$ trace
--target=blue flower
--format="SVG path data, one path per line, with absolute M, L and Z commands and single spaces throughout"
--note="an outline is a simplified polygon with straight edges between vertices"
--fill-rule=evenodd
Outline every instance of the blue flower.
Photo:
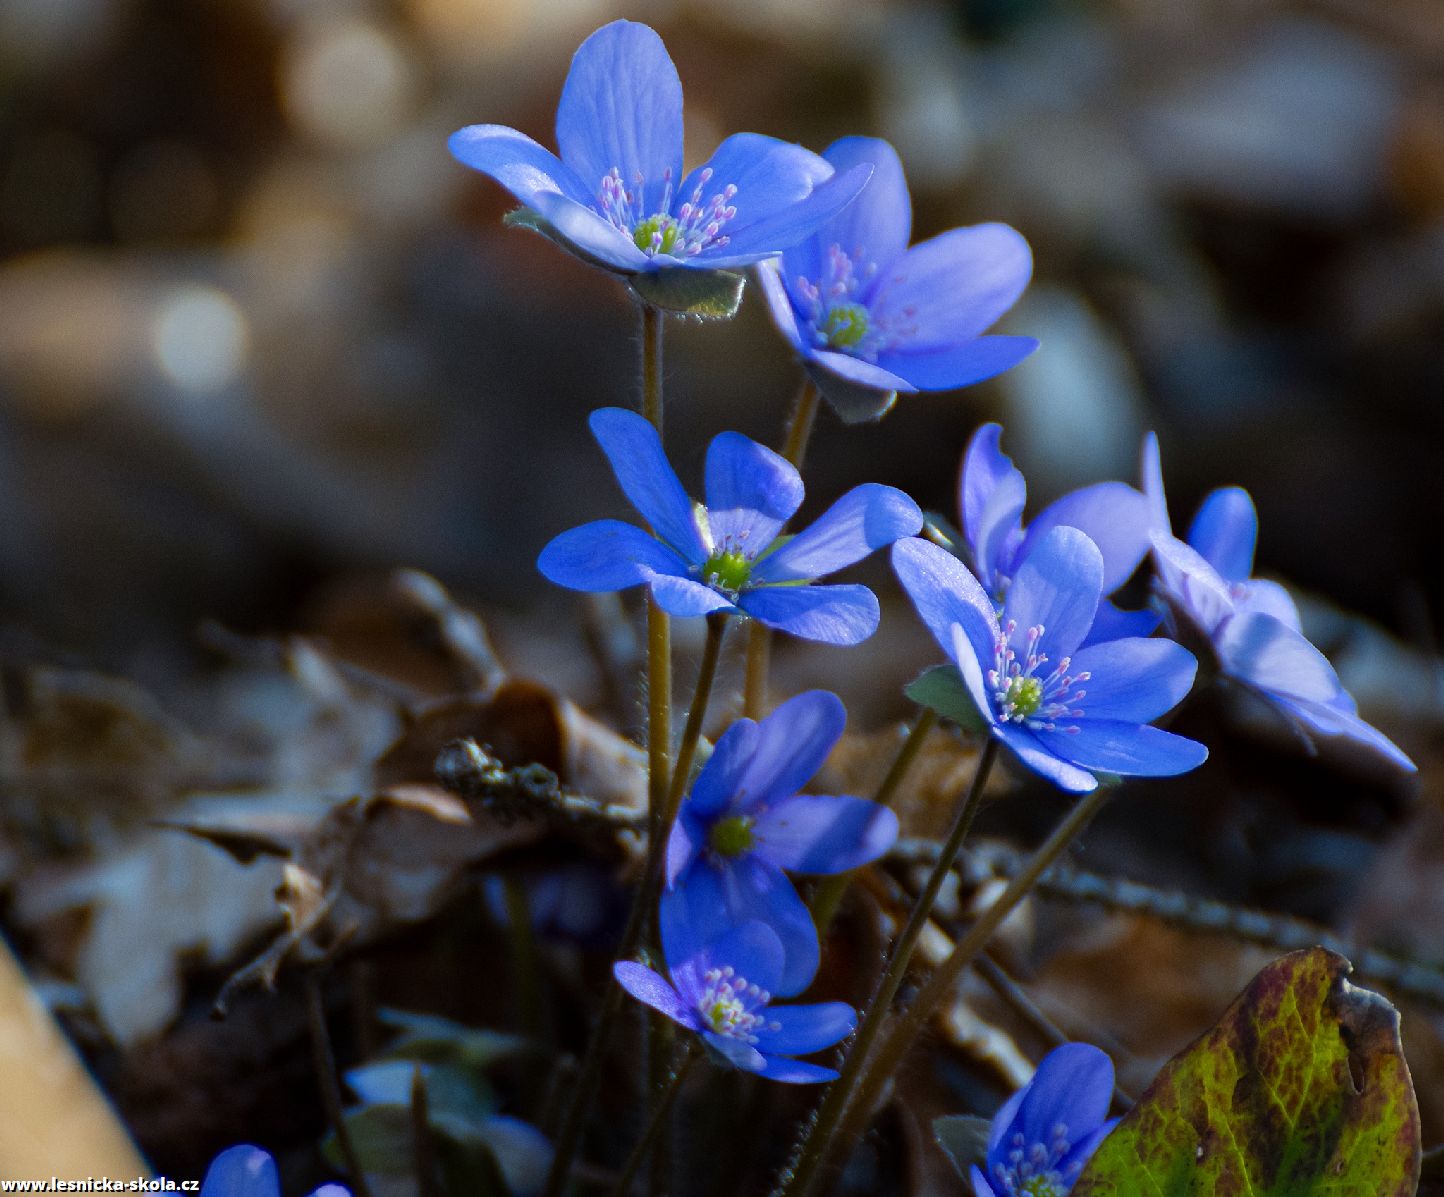
M 1027 487 L 1023 476 L 999 447 L 1001 426 L 991 423 L 980 426 L 966 449 L 959 481 L 959 512 L 967 559 L 982 586 L 1000 607 L 1017 568 L 1048 531 L 1057 526 L 1075 527 L 1089 536 L 1101 552 L 1104 566 L 1103 595 L 1108 595 L 1127 582 L 1149 550 L 1151 522 L 1150 503 L 1140 491 L 1120 482 L 1105 482 L 1081 488 L 1048 505 L 1024 530 L 1022 519 Z M 1160 621 L 1152 611 L 1125 612 L 1104 598 L 1084 644 L 1128 636 L 1148 636 Z
M 779 976 L 767 987 L 789 997 L 811 983 L 819 963 L 819 941 L 810 913 L 783 871 L 827 875 L 853 869 L 880 857 L 895 841 L 899 825 L 893 811 L 860 797 L 803 795 L 797 792 L 814 776 L 842 734 L 847 715 L 840 700 L 830 692 L 809 691 L 790 699 L 760 722 L 741 718 L 721 736 L 681 807 L 667 846 L 666 885 L 660 908 L 661 932 L 669 959 L 688 957 L 729 929 L 752 918 L 763 922 L 777 935 L 786 955 Z
M 239 1144 L 220 1153 L 211 1164 L 201 1186 L 201 1197 L 280 1197 L 279 1177 L 273 1158 L 260 1147 Z M 309 1197 L 350 1197 L 349 1191 L 339 1184 L 326 1184 L 314 1191 Z
M 728 137 L 704 165 L 683 176 L 682 90 L 678 74 L 659 36 L 646 25 L 617 20 L 593 33 L 576 52 L 558 107 L 555 130 L 560 158 L 517 130 L 495 125 L 472 125 L 453 134 L 448 145 L 457 160 L 492 177 L 544 221 L 558 241 L 586 261 L 622 275 L 652 274 L 672 268 L 715 269 L 751 265 L 796 243 L 848 204 L 867 180 L 867 169 L 837 175 L 823 159 L 799 146 L 749 132 Z
M 1157 437 L 1150 433 L 1144 443 L 1144 487 L 1150 503 L 1158 591 L 1165 603 L 1176 633 L 1210 652 L 1220 674 L 1242 685 L 1276 709 L 1309 743 L 1311 734 L 1350 741 L 1411 772 L 1417 767 L 1393 742 L 1359 717 L 1357 706 L 1326 657 L 1303 636 L 1297 607 L 1281 584 L 1251 577 L 1257 534 L 1257 514 L 1248 492 L 1238 487 L 1221 488 L 1207 495 L 1189 528 L 1186 544 L 1172 535 L 1163 486 Z
M 1010 368 L 1038 347 L 1033 338 L 982 335 L 1019 297 L 1032 274 L 1031 252 L 1023 237 L 1005 224 L 987 224 L 952 230 L 909 248 L 911 205 L 901 163 L 888 142 L 852 136 L 835 142 L 823 155 L 839 174 L 870 166 L 872 177 L 854 202 L 815 233 L 757 272 L 774 320 L 821 390 L 847 420 L 877 418 L 887 410 L 897 392 L 947 390 L 982 381 Z
M 1032 1079 L 1000 1108 L 993 1120 L 987 1150 L 987 1175 L 975 1165 L 970 1173 L 976 1197 L 1065 1197 L 1094 1151 L 1118 1122 L 1107 1117 L 1114 1086 L 1114 1069 L 1106 1054 L 1091 1045 L 1070 1042 L 1055 1049 L 1039 1064 Z
M 769 1003 L 783 972 L 783 947 L 774 932 L 762 922 L 750 921 L 731 928 L 711 945 L 680 958 L 667 951 L 667 965 L 671 981 L 639 963 L 627 961 L 614 964 L 614 977 L 630 994 L 700 1036 L 706 1045 L 731 1066 L 781 1082 L 810 1083 L 836 1079 L 837 1071 L 791 1058 L 825 1049 L 844 1039 L 855 1027 L 854 1009 L 840 1002 L 773 1007 Z
M 973 702 L 995 736 L 1029 768 L 1070 792 L 1088 792 L 1097 786 L 1096 772 L 1128 776 L 1173 776 L 1198 767 L 1208 754 L 1201 744 L 1147 725 L 1178 703 L 1192 686 L 1197 664 L 1191 653 L 1170 640 L 1127 637 L 1080 648 L 1096 614 L 1105 569 L 1100 551 L 1084 533 L 1071 527 L 1055 527 L 1045 534 L 1020 565 L 1009 586 L 1000 617 L 982 586 L 953 555 L 926 541 L 911 538 L 893 546 L 892 562 L 918 613 L 957 668 Z
M 587 524 L 557 536 L 541 553 L 537 567 L 551 582 L 580 591 L 613 591 L 645 583 L 660 608 L 683 618 L 718 611 L 746 614 L 763 624 L 807 639 L 848 646 L 869 637 L 878 624 L 879 608 L 873 593 L 862 585 L 811 586 L 802 584 L 851 564 L 921 527 L 922 514 L 913 500 L 894 488 L 868 483 L 849 491 L 804 532 L 781 540 L 778 533 L 802 503 L 803 487 L 798 471 L 779 455 L 738 433 L 724 432 L 712 440 L 705 461 L 707 507 L 694 507 L 665 456 L 653 425 L 635 413 L 610 407 L 593 412 L 589 422 L 624 492 L 655 534 L 612 519 Z

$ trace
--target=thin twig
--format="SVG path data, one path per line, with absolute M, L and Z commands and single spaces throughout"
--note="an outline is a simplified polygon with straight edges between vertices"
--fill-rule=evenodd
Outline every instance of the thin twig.
M 314 1068 L 324 1110 L 346 1164 L 351 1182 L 357 1197 L 370 1197 L 370 1191 L 344 1117 L 343 1104 L 332 1046 L 328 1029 L 320 976 L 317 970 L 308 970 L 305 975 L 304 988 Z

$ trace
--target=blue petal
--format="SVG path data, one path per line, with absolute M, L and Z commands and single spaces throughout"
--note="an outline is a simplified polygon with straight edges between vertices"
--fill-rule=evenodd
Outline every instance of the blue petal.
M 884 392 L 912 392 L 918 389 L 906 379 L 877 365 L 849 355 L 828 350 L 812 349 L 807 355 L 811 364 L 818 370 L 810 372 L 826 394 L 827 375 L 832 375 L 847 384 Z
M 783 870 L 808 874 L 831 874 L 847 871 L 877 859 L 891 847 L 898 835 L 898 822 L 894 811 L 861 797 L 797 795 L 770 806 L 755 822 L 756 852 Z
M 1086 671 L 1092 676 L 1078 685 L 1086 694 L 1077 705 L 1085 711 L 1087 718 L 1129 721 L 1137 723 L 1151 722 L 1172 708 L 1187 695 L 1194 681 L 1197 665 L 1193 655 L 1177 643 L 1166 639 L 1125 638 L 1100 644 L 1081 650 L 1073 657 L 1071 671 L 1075 677 Z
M 719 611 L 733 612 L 737 609 L 730 600 L 710 587 L 686 578 L 654 573 L 648 580 L 649 591 L 652 598 L 660 608 L 672 615 L 683 618 L 697 617 Z
M 706 207 L 719 194 L 735 212 L 722 228 L 730 242 L 718 252 L 731 251 L 735 234 L 783 209 L 805 200 L 834 173 L 831 167 L 818 155 L 801 146 L 757 133 L 738 133 L 725 138 L 708 161 L 691 172 L 677 192 L 672 209 L 674 216 L 684 204 Z M 730 198 L 725 196 L 725 187 L 736 188 Z
M 784 967 L 784 945 L 767 922 L 747 918 L 739 920 L 702 952 L 696 966 L 701 975 L 709 970 L 732 968 L 737 976 L 765 991 L 773 992 L 781 979 Z
M 974 1192 L 974 1197 L 998 1197 L 997 1193 L 989 1183 L 984 1174 L 977 1166 L 973 1165 L 970 1171 L 970 1177 Z
M 1031 252 L 1023 236 L 1004 224 L 985 224 L 949 231 L 910 248 L 889 270 L 879 285 L 870 306 L 880 322 L 908 329 L 907 344 L 913 350 L 946 349 L 978 337 L 1012 306 L 1027 285 L 1032 271 Z
M 593 265 L 624 274 L 631 274 L 656 269 L 659 264 L 641 251 L 630 236 L 617 228 L 591 208 L 577 203 L 564 195 L 539 193 L 531 205 L 547 222 L 558 239 L 577 256 Z
M 1070 1042 L 1054 1049 L 1043 1059 L 1026 1089 L 1026 1094 L 1012 1125 L 1023 1134 L 1026 1145 L 1038 1143 L 1050 1146 L 1055 1137 L 1054 1128 L 1060 1124 L 1067 1126 L 1069 1142 L 1078 1142 L 1091 1133 L 1106 1119 L 1114 1088 L 1114 1069 L 1107 1055 L 1092 1045 Z
M 909 339 L 879 353 L 876 364 L 907 380 L 913 389 L 924 391 L 954 390 L 987 380 L 1010 369 L 1038 349 L 1038 341 L 1031 337 L 996 335 L 978 337 L 952 345 L 918 348 Z
M 750 719 L 739 719 L 732 723 L 716 742 L 712 753 L 694 780 L 685 808 L 704 818 L 715 815 L 732 805 L 757 752 L 759 737 L 758 725 Z
M 1417 772 L 1417 767 L 1407 755 L 1385 735 L 1351 711 L 1338 704 L 1312 703 L 1300 700 L 1280 699 L 1279 705 L 1313 732 L 1326 736 L 1346 739 L 1376 754 L 1392 764 L 1408 772 Z
M 855 200 L 805 244 L 816 249 L 814 261 L 797 263 L 805 277 L 815 280 L 822 274 L 823 256 L 833 244 L 839 246 L 843 253 L 865 265 L 874 265 L 879 272 L 873 282 L 886 277 L 887 268 L 906 251 L 911 233 L 911 203 L 902 164 L 893 146 L 879 138 L 847 137 L 834 142 L 822 155 L 839 174 L 863 164 L 872 167 L 872 176 Z M 868 286 L 857 293 L 856 301 L 866 304 L 872 287 Z M 791 267 L 794 257 L 789 253 L 786 258 Z
M 952 630 L 952 650 L 949 654 L 957 667 L 976 709 L 989 724 L 995 724 L 997 719 L 992 696 L 984 683 L 985 670 L 983 662 L 996 660 L 993 654 L 980 658 L 975 646 L 960 624 L 954 624 Z
M 765 158 L 752 166 L 749 177 L 755 180 L 733 198 L 739 215 L 725 227 L 726 244 L 699 254 L 696 263 L 716 268 L 746 266 L 779 253 L 805 239 L 854 200 L 870 177 L 870 167 L 858 167 L 835 175 L 822 159 L 811 154 L 812 164 L 802 157 L 811 152 L 777 141 Z M 824 181 L 816 182 L 797 202 L 778 203 L 787 192 L 787 176 L 799 180 L 804 170 L 812 172 L 816 164 L 820 164 Z M 782 164 L 782 177 L 765 177 L 764 172 L 771 169 L 771 163 Z M 767 201 L 746 204 L 742 201 L 749 192 Z
M 1029 1091 L 1026 1084 L 1011 1095 L 995 1112 L 991 1122 L 987 1151 L 989 1164 L 999 1159 L 1006 1160 L 1007 1149 L 999 1156 L 998 1147 L 1006 1142 L 1010 1150 L 1012 1136 L 1017 1130 L 1015 1124 L 1019 1110 Z
M 755 1073 L 762 1073 L 766 1066 L 766 1059 L 755 1048 L 736 1038 L 719 1034 L 711 1031 L 703 1031 L 702 1038 L 731 1065 L 740 1070 Z
M 733 548 L 755 558 L 766 550 L 802 502 L 804 492 L 800 474 L 785 458 L 746 436 L 733 432 L 724 432 L 713 438 L 706 455 L 705 486 L 707 517 L 715 552 L 726 542 Z
M 1054 526 L 1069 526 L 1084 532 L 1095 544 L 1102 555 L 1104 566 L 1102 589 L 1105 594 L 1111 593 L 1127 582 L 1149 550 L 1151 519 L 1149 502 L 1142 493 L 1120 482 L 1106 482 L 1083 488 L 1067 495 L 1045 508 L 1030 524 L 1019 555 L 1026 556 L 1034 544 Z
M 1060 758 L 1041 744 L 1032 732 L 1012 724 L 995 725 L 994 733 L 1018 758 L 1022 764 L 1067 792 L 1085 793 L 1097 789 L 1097 779 L 1090 773 Z
M 753 855 L 739 858 L 733 866 L 724 870 L 721 887 L 727 916 L 732 923 L 748 919 L 760 919 L 777 935 L 786 952 L 781 978 L 773 984 L 762 986 L 778 996 L 792 996 L 806 989 L 815 977 L 820 960 L 818 936 L 809 910 L 785 875 L 774 867 Z
M 598 592 L 621 590 L 648 580 L 656 573 L 685 575 L 688 566 L 674 552 L 654 537 L 634 526 L 614 520 L 602 520 L 577 527 L 559 535 L 544 548 L 538 558 L 537 568 L 550 582 L 575 590 Z
M 473 125 L 454 132 L 447 141 L 450 152 L 460 162 L 491 177 L 503 186 L 522 204 L 535 209 L 540 196 L 560 195 L 582 205 L 593 203 L 592 191 L 574 172 L 552 153 L 528 136 L 508 127 L 496 125 Z
M 1141 470 L 1144 494 L 1149 503 L 1151 522 L 1154 531 L 1171 534 L 1171 526 L 1161 472 L 1161 458 L 1157 435 L 1151 431 L 1145 435 L 1142 448 Z
M 855 1028 L 857 1017 L 852 1007 L 841 1001 L 812 1004 L 770 1007 L 767 1012 L 769 1025 L 756 1031 L 758 1049 L 765 1053 L 789 1056 L 806 1055 L 832 1046 L 847 1037 Z
M 633 412 L 617 408 L 601 408 L 591 414 L 589 424 L 603 450 L 624 493 L 658 536 L 675 550 L 690 564 L 701 564 L 707 554 L 697 527 L 692 504 L 666 457 L 656 430 L 648 420 Z
M 919 537 L 898 541 L 891 550 L 891 564 L 920 617 L 945 653 L 954 655 L 953 627 L 961 625 L 978 662 L 991 662 L 1000 633 L 991 601 L 971 572 L 949 552 Z M 985 703 L 983 710 L 992 710 Z
M 1315 702 L 1328 702 L 1340 693 L 1342 686 L 1336 672 L 1325 656 L 1302 635 L 1269 616 L 1248 611 L 1226 619 L 1217 629 L 1214 645 L 1225 673 L 1267 692 Z
M 922 512 L 911 498 L 893 487 L 872 483 L 859 485 L 841 497 L 811 525 L 757 563 L 752 574 L 759 581 L 773 583 L 817 578 L 847 567 L 876 550 L 917 533 L 922 527 Z
M 668 981 L 651 969 L 632 961 L 618 961 L 613 966 L 613 974 L 618 983 L 633 997 L 689 1029 L 698 1029 L 701 1025 L 700 1018 Z
M 867 587 L 858 585 L 798 586 L 778 585 L 744 590 L 737 601 L 741 609 L 764 625 L 806 639 L 841 646 L 857 644 L 871 636 L 877 627 L 880 615 L 877 599 Z
M 698 811 L 694 810 L 691 804 L 684 802 L 679 811 L 668 837 L 664 866 L 665 883 L 669 887 L 674 886 L 678 878 L 695 860 L 706 845 L 707 831 Z
M 1159 613 L 1150 609 L 1131 611 L 1121 609 L 1105 597 L 1100 602 L 1093 624 L 1081 647 L 1088 647 L 1114 640 L 1133 637 L 1147 637 L 1155 631 L 1161 622 Z
M 1056 527 L 1047 532 L 1018 564 L 1005 600 L 1002 622 L 1016 621 L 1019 639 L 1028 628 L 1043 627 L 1038 649 L 1054 663 L 1074 653 L 1093 624 L 1102 589 L 1103 561 L 1098 549 L 1083 531 L 1067 527 Z
M 1152 549 L 1160 585 L 1169 602 L 1206 635 L 1212 635 L 1221 622 L 1234 613 L 1235 605 L 1229 585 L 1205 559 L 1188 545 L 1169 534 L 1154 530 L 1151 534 Z
M 1002 430 L 997 423 L 981 425 L 971 439 L 965 452 L 959 480 L 959 512 L 963 530 L 973 557 L 974 565 L 985 590 L 995 593 L 1001 589 L 1001 574 L 1011 573 L 1012 560 L 1021 534 L 1021 518 L 1026 499 L 1025 478 L 998 446 Z
M 829 1082 L 838 1078 L 839 1074 L 836 1070 L 813 1064 L 784 1057 L 771 1056 L 764 1054 L 764 1066 L 756 1071 L 762 1077 L 783 1083 L 802 1084 Z
M 1254 612 L 1271 616 L 1295 631 L 1301 631 L 1301 623 L 1297 607 L 1287 590 L 1281 584 L 1265 579 L 1250 579 L 1236 585 L 1233 590 L 1238 612 Z
M 776 261 L 768 260 L 757 264 L 755 275 L 773 321 L 795 353 L 805 356 L 808 351 L 804 345 L 796 314 Z
M 752 757 L 737 786 L 737 797 L 732 809 L 741 810 L 791 797 L 813 778 L 842 735 L 846 722 L 846 711 L 840 699 L 829 691 L 805 691 L 783 703 L 757 725 Z
M 275 1163 L 270 1155 L 258 1147 L 247 1145 L 238 1145 L 224 1151 L 216 1157 L 208 1169 L 201 1187 L 201 1197 L 279 1197 L 279 1178 Z
M 1049 752 L 1083 769 L 1126 776 L 1175 776 L 1195 769 L 1208 758 L 1207 748 L 1201 744 L 1158 728 L 1125 721 L 1086 718 L 1076 721 L 1076 731 L 1033 729 L 1033 735 Z
M 1257 516 L 1253 502 L 1247 491 L 1237 487 L 1227 487 L 1212 491 L 1201 505 L 1189 529 L 1185 540 L 1229 582 L 1240 582 L 1248 578 L 1252 571 L 1257 535 Z
M 682 90 L 678 74 L 659 36 L 647 25 L 617 20 L 596 31 L 576 50 L 558 107 L 555 132 L 562 160 L 582 179 L 592 197 L 599 197 L 602 179 L 616 167 L 627 188 L 639 190 L 634 208 L 638 220 L 661 212 L 668 178 L 674 186 L 681 178 L 683 146 Z

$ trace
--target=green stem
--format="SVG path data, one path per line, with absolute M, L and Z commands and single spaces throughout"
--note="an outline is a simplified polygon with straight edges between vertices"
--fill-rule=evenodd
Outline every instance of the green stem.
M 874 1054 L 874 1060 L 860 1080 L 843 1125 L 843 1135 L 858 1133 L 869 1118 L 887 1078 L 894 1072 L 922 1027 L 949 996 L 962 972 L 971 966 L 1003 922 L 1035 886 L 1040 877 L 1081 834 L 1110 797 L 1113 789 L 1101 786 L 1083 797 L 988 909 L 974 923 L 890 1027 Z
M 873 801 L 885 806 L 890 805 L 897 791 L 918 755 L 928 735 L 938 723 L 938 714 L 929 708 L 923 708 L 899 749 L 888 771 L 873 797 Z M 826 877 L 817 887 L 811 905 L 819 936 L 824 940 L 852 878 L 851 872 Z
M 956 859 L 971 828 L 998 751 L 998 740 L 989 737 L 965 798 L 959 807 L 941 853 L 898 938 L 878 986 L 866 1008 L 838 1079 L 832 1082 L 810 1132 L 799 1153 L 797 1166 L 785 1191 L 788 1197 L 802 1197 L 811 1191 L 826 1160 L 836 1130 L 892 1002 L 902 982 L 942 886 Z
M 508 926 L 508 938 L 515 991 L 514 1004 L 519 1027 L 527 1036 L 539 1043 L 546 1039 L 546 1017 L 538 955 L 525 884 L 519 876 L 509 873 L 502 876 L 502 888 Z
M 682 1083 L 698 1056 L 695 1042 L 689 1041 L 682 1058 L 671 1074 L 655 1103 L 647 1125 L 642 1136 L 634 1147 L 623 1167 L 613 1191 L 613 1197 L 626 1197 L 632 1182 L 647 1154 L 666 1122 L 667 1115 L 671 1109 Z
M 789 421 L 784 443 L 781 453 L 790 463 L 800 471 L 808 448 L 820 400 L 820 390 L 808 379 L 800 392 Z

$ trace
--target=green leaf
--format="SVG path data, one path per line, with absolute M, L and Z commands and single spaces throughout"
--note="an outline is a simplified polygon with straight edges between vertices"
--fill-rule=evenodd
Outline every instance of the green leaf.
M 961 1177 L 966 1181 L 970 1181 L 970 1168 L 975 1165 L 986 1171 L 986 1156 L 991 1124 L 988 1119 L 970 1116 L 959 1115 L 935 1118 L 932 1125 L 935 1137 Z
M 1381 996 L 1347 983 L 1348 961 L 1317 947 L 1285 956 L 1264 969 L 1211 1030 L 1168 1064 L 1098 1150 L 1071 1191 L 1072 1197 L 1411 1197 L 1420 1174 L 1420 1128 L 1415 1095 L 1400 1044 L 1398 1012 Z
M 739 308 L 746 280 L 745 275 L 730 271 L 675 267 L 630 276 L 629 280 L 634 291 L 643 302 L 672 313 L 708 319 L 725 319 L 733 317 Z
M 980 733 L 985 732 L 989 725 L 976 706 L 955 666 L 949 664 L 930 667 L 906 686 L 904 692 L 908 698 L 919 705 L 932 710 L 968 731 Z
M 442 1017 L 387 1008 L 380 1011 L 378 1017 L 380 1023 L 401 1032 L 382 1054 L 383 1059 L 406 1059 L 438 1064 L 455 1064 L 475 1070 L 485 1070 L 501 1060 L 536 1050 L 536 1045 L 524 1038 L 508 1033 L 468 1027 Z

